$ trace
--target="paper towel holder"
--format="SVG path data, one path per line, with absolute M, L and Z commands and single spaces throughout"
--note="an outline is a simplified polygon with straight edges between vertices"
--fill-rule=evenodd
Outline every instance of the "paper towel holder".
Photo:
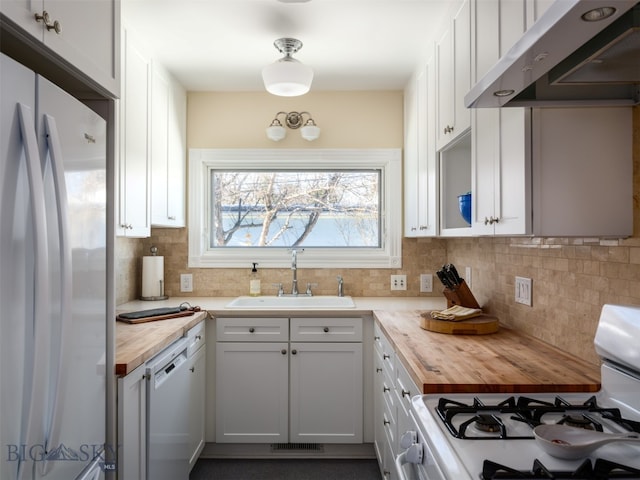
M 142 291 L 141 300 L 150 301 L 165 300 L 169 298 L 164 293 L 164 257 L 157 256 L 158 248 L 153 246 L 149 249 L 152 255 L 143 257 L 142 272 Z

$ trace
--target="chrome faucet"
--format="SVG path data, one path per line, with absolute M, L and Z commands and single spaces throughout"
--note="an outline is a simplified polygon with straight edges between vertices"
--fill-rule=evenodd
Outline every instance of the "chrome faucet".
M 291 295 L 296 296 L 298 295 L 299 291 L 298 292 L 297 279 L 297 252 L 296 248 L 291 250 L 292 254 L 292 263 L 291 268 L 293 276 L 292 285 Z
M 343 297 L 344 295 L 343 282 L 344 284 L 342 276 L 338 275 L 337 277 L 338 285 L 338 295 L 339 297 Z

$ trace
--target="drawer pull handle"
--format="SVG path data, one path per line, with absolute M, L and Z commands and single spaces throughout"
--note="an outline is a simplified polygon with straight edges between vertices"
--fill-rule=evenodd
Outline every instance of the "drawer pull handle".
M 255 328 L 254 327 L 250 327 L 249 330 L 250 333 L 254 333 L 255 332 Z
M 403 388 L 401 393 L 402 397 L 409 396 L 410 396 L 410 392 L 409 391 L 405 391 Z
M 383 419 L 383 425 L 386 426 L 390 424 L 391 422 L 385 419 L 384 421 Z
M 381 368 L 376 368 L 376 372 L 378 373 L 380 373 L 384 370 Z
M 374 336 L 374 341 L 379 341 L 380 339 L 380 337 L 378 336 Z
M 390 358 L 390 355 L 386 354 L 383 354 L 383 359 L 385 359 L 385 360 Z
M 195 371 L 195 367 L 191 366 L 189 370 L 193 373 Z
M 323 330 L 326 334 L 327 333 L 329 332 L 329 328 L 328 327 L 324 327 Z
M 384 386 L 383 388 L 383 392 L 385 393 L 390 391 L 390 387 L 388 387 Z

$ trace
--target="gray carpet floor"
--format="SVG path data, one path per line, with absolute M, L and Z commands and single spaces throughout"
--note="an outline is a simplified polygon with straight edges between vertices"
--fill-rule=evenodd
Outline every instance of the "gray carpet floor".
M 279 459 L 269 460 L 247 459 L 238 460 L 224 459 L 200 459 L 194 467 L 188 480 L 329 480 L 380 480 L 382 477 L 376 460 L 320 459 Z

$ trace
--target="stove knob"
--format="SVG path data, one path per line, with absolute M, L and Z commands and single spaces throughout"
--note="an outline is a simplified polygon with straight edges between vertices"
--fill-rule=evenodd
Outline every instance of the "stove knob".
M 423 448 L 421 444 L 415 443 L 408 448 L 406 452 L 406 458 L 409 463 L 416 464 L 421 464 L 423 459 Z
M 414 431 L 409 430 L 404 433 L 401 437 L 400 442 L 400 446 L 401 448 L 406 450 L 407 449 L 417 442 L 417 433 Z

